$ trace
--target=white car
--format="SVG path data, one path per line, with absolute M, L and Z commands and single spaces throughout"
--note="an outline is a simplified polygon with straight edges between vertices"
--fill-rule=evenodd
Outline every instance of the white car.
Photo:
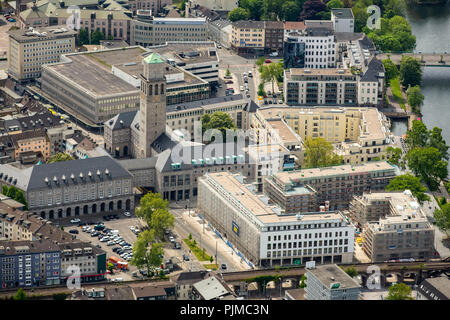
M 169 239 L 170 242 L 175 242 L 175 240 L 173 236 L 170 236 Z
M 244 87 L 242 86 L 240 86 L 240 91 L 244 91 Z
M 100 242 L 106 242 L 110 241 L 108 237 L 102 237 L 104 238 L 100 239 Z
M 126 217 L 130 217 L 131 215 L 131 213 L 129 212 L 124 212 L 124 214 Z
M 135 228 L 134 226 L 130 226 L 129 228 L 132 232 L 133 230 L 134 232 Z
M 115 243 L 112 241 L 108 241 L 107 244 L 107 246 L 113 246 Z
M 81 222 L 82 221 L 78 218 L 76 218 L 69 221 L 74 224 L 77 223 Z

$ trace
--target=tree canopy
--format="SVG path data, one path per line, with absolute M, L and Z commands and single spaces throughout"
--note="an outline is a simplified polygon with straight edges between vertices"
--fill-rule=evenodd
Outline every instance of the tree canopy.
M 129 262 L 139 268 L 146 267 L 147 269 L 147 274 L 150 275 L 155 268 L 159 267 L 162 262 L 162 258 L 164 254 L 162 243 L 158 243 L 154 242 L 154 236 L 152 231 L 145 230 L 141 233 L 140 233 L 136 241 L 133 246 L 133 259 Z
M 386 187 L 386 191 L 399 191 L 410 190 L 413 195 L 417 198 L 420 203 L 430 200 L 430 197 L 424 193 L 427 191 L 426 187 L 421 184 L 420 178 L 414 176 L 410 174 L 401 175 L 397 176 L 393 179 L 390 182 Z
M 3 184 L 2 189 L 2 194 L 3 194 L 18 202 L 23 204 L 24 206 L 24 210 L 28 210 L 28 206 L 27 201 L 25 195 L 23 191 L 14 186 L 9 187 Z
M 159 193 L 152 193 L 150 192 L 143 196 L 140 201 L 139 207 L 135 209 L 136 216 L 142 219 L 150 226 L 151 224 L 151 219 L 154 213 L 158 210 L 167 210 L 168 206 L 168 201 L 163 199 Z
M 241 20 L 246 20 L 250 19 L 250 12 L 248 9 L 240 8 L 239 7 L 230 11 L 228 15 L 228 19 L 233 22 Z
M 411 106 L 413 111 L 420 114 L 420 108 L 423 102 L 424 98 L 424 96 L 421 91 L 419 86 L 418 85 L 413 87 L 409 86 L 406 92 L 408 104 Z
M 343 160 L 342 156 L 335 154 L 332 144 L 323 138 L 307 138 L 305 142 L 305 149 L 304 168 L 310 168 L 332 166 L 341 164 Z
M 389 81 L 399 76 L 399 71 L 396 65 L 390 59 L 386 59 L 382 61 L 382 62 L 385 69 L 385 79 L 386 83 L 387 83 L 391 82 Z
M 396 283 L 389 287 L 388 291 L 388 295 L 386 299 L 387 300 L 414 300 L 411 295 L 411 288 L 407 285 L 403 283 Z
M 71 160 L 74 160 L 74 158 L 70 155 L 66 153 L 57 153 L 47 159 L 47 164 L 51 163 L 60 162 Z
M 226 140 L 226 134 L 227 130 L 235 130 L 236 127 L 231 116 L 227 113 L 219 111 L 215 111 L 212 115 L 207 114 L 203 115 L 201 119 L 202 123 L 202 131 L 204 132 L 208 130 L 216 129 L 220 131 L 222 135 L 222 141 L 225 142 Z M 215 137 L 205 137 L 205 139 L 210 141 L 214 141 Z
M 19 288 L 16 294 L 16 295 L 13 296 L 13 300 L 26 300 L 26 295 L 25 291 L 21 288 Z
M 403 56 L 400 65 L 400 80 L 402 85 L 406 88 L 410 86 L 419 86 L 421 82 L 422 74 L 422 70 L 420 61 L 410 56 Z
M 272 86 L 272 94 L 274 91 L 274 81 L 276 81 L 282 78 L 284 69 L 282 63 L 278 63 L 272 62 L 271 64 L 265 65 L 262 66 L 261 79 L 264 82 L 271 82 Z
M 424 183 L 428 185 L 431 190 L 436 190 L 439 185 L 440 179 L 445 179 L 448 175 L 447 161 L 442 160 L 442 155 L 439 150 L 433 147 L 429 147 L 425 148 L 416 148 L 409 150 L 406 156 L 408 163 L 409 168 L 412 170 L 415 175 L 421 178 Z
M 442 205 L 440 209 L 436 210 L 434 213 L 434 219 L 435 217 L 437 227 L 442 231 L 446 233 L 447 237 L 449 237 L 450 235 L 450 203 L 446 203 Z
M 100 40 L 105 40 L 105 34 L 98 29 L 95 29 L 91 34 L 91 39 L 90 43 L 92 44 L 96 44 L 96 45 L 100 44 Z

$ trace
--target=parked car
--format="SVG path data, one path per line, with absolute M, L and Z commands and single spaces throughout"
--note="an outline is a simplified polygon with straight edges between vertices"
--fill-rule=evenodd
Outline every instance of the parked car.
M 183 254 L 183 260 L 185 261 L 189 261 L 189 256 L 185 254 Z
M 112 241 L 108 241 L 107 244 L 107 246 L 113 246 L 115 243 Z
M 175 242 L 175 238 L 172 236 L 170 236 L 169 239 L 170 242 L 174 243 Z
M 244 91 L 244 87 L 242 86 L 240 86 L 240 91 Z
M 221 264 L 221 268 L 222 270 L 226 270 L 227 268 L 226 264 Z
M 81 220 L 79 218 L 75 218 L 69 221 L 74 224 L 76 223 L 79 223 Z
M 266 59 L 265 62 L 266 63 L 270 63 L 273 62 L 269 59 Z
M 277 57 L 278 56 L 278 52 L 273 52 L 268 55 L 272 57 Z
M 248 71 L 248 77 L 252 78 L 253 76 L 252 71 Z
M 110 241 L 109 237 L 105 236 L 107 237 L 103 237 L 101 240 L 100 238 L 100 242 L 109 242 Z
M 131 215 L 131 213 L 127 211 L 125 212 L 124 213 L 124 214 L 126 217 L 130 217 Z
M 181 244 L 179 242 L 175 242 L 174 244 L 174 248 L 177 249 L 181 249 Z
M 225 84 L 233 84 L 233 81 L 232 80 L 229 80 L 225 81 Z
M 69 233 L 75 234 L 79 234 L 79 231 L 75 229 L 71 229 L 73 230 L 69 230 Z
M 119 247 L 115 247 L 111 249 L 113 250 L 112 251 L 116 253 L 119 251 L 117 250 L 121 250 L 120 249 Z
M 16 20 L 12 18 L 6 19 L 10 22 L 16 22 Z

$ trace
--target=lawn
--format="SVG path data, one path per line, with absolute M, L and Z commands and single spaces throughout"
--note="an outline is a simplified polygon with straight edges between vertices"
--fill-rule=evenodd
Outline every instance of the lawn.
M 212 257 L 207 254 L 195 244 L 194 244 L 193 240 L 192 242 L 188 239 L 184 239 L 184 241 L 188 246 L 192 252 L 196 257 L 199 261 L 210 261 L 211 258 Z
M 405 101 L 402 95 L 402 91 L 400 85 L 400 81 L 398 77 L 395 78 L 390 80 L 390 84 L 394 98 L 395 102 L 399 103 L 399 104 L 402 109 L 406 109 L 405 105 Z
M 218 269 L 218 265 L 216 264 L 204 264 L 203 266 L 205 269 L 216 270 Z

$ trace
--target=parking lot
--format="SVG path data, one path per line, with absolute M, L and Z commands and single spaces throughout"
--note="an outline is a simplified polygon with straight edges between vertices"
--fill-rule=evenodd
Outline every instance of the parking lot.
M 78 222 L 71 224 L 73 227 L 67 226 L 66 231 L 70 232 L 73 230 L 78 230 L 76 237 L 81 240 L 87 242 L 104 250 L 107 254 L 107 258 L 114 256 L 123 261 L 127 261 L 116 252 L 112 252 L 114 248 L 125 249 L 127 244 L 129 248 L 123 252 L 132 252 L 132 247 L 138 236 L 129 228 L 132 226 L 142 230 L 139 220 L 135 216 L 128 217 L 117 214 L 118 219 L 113 219 L 106 221 L 102 216 L 95 219 L 91 219 L 84 223 L 92 223 L 85 226 L 79 226 Z M 107 276 L 110 278 L 121 278 L 124 280 L 132 280 L 132 272 L 138 269 L 128 263 L 128 271 L 124 272 L 116 269 L 113 274 Z M 99 230 L 93 235 L 89 232 L 83 231 L 83 229 L 88 227 L 93 231 L 98 222 L 104 223 L 104 230 Z M 108 238 L 100 240 L 99 236 L 107 236 Z M 121 239 L 127 243 L 123 245 L 119 244 Z M 114 241 L 117 242 L 113 244 L 109 241 Z M 132 259 L 129 257 L 128 262 Z

